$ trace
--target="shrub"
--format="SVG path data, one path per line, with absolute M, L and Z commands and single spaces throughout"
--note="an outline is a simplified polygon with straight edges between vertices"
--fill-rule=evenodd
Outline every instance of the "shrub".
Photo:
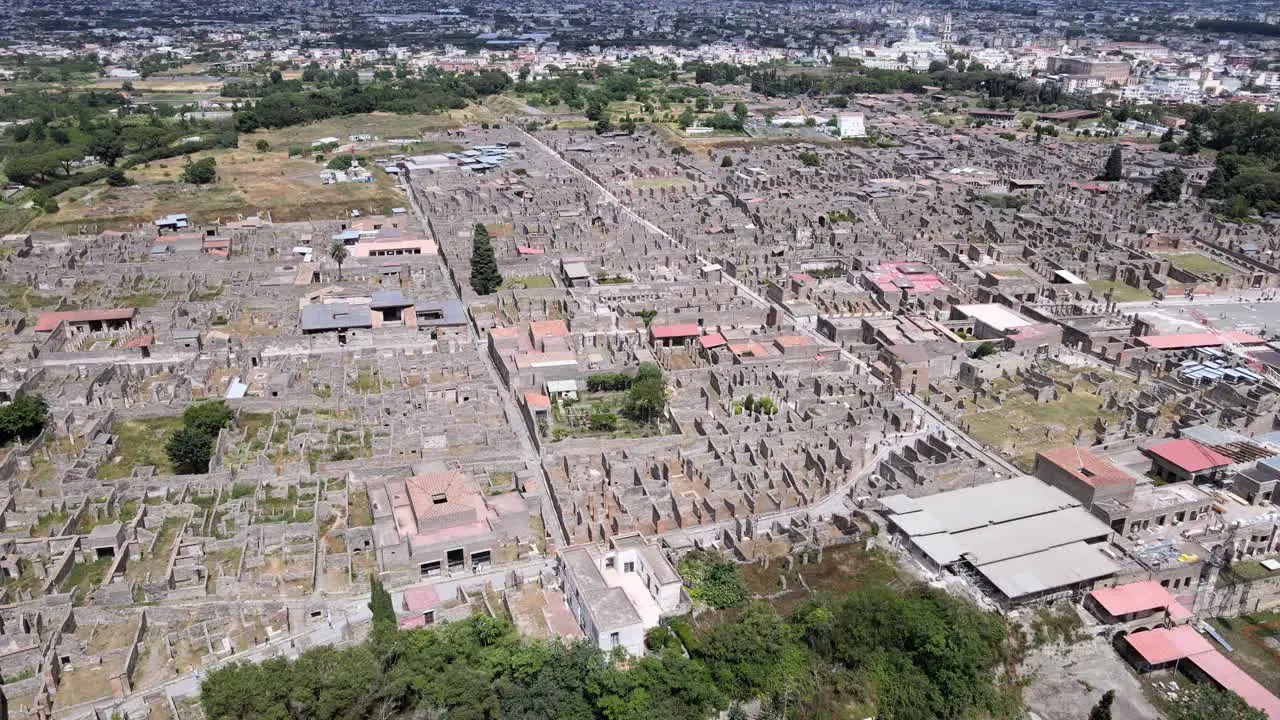
M 190 164 L 184 168 L 182 177 L 184 182 L 197 185 L 211 184 L 217 182 L 216 160 L 211 157 L 207 157 Z

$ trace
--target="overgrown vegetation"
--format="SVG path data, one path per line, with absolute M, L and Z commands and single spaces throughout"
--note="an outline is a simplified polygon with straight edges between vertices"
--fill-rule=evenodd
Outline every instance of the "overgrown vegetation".
M 679 562 L 679 570 L 682 578 L 686 581 L 690 597 L 717 609 L 735 608 L 745 602 L 749 594 L 747 586 L 736 564 L 730 562 L 717 552 L 712 550 L 698 550 L 688 554 Z
M 900 594 L 881 585 L 811 602 L 786 619 L 765 603 L 751 603 L 739 617 L 696 634 L 680 621 L 670 622 L 671 634 L 652 638 L 662 644 L 656 654 L 619 661 L 585 641 L 569 644 L 524 638 L 507 622 L 480 615 L 428 629 L 397 631 L 389 596 L 374 585 L 371 640 L 348 650 L 326 647 L 307 650 L 295 662 L 276 657 L 259 665 L 233 664 L 211 672 L 202 686 L 201 703 L 209 720 L 251 720 L 299 717 L 322 720 L 407 716 L 485 719 L 627 720 L 645 718 L 706 718 L 741 701 L 760 698 L 767 717 L 812 718 L 866 717 L 932 719 L 1016 716 L 1020 706 L 1017 689 L 1001 676 L 1006 627 L 998 615 L 985 613 L 941 591 L 921 586 Z

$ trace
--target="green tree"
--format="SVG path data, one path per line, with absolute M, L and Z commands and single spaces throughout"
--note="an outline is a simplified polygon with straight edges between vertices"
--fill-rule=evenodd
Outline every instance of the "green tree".
M 118 168 L 112 168 L 110 172 L 106 176 L 106 181 L 109 186 L 114 187 L 124 187 L 131 184 L 124 171 Z
M 720 166 L 725 168 L 732 167 L 734 164 L 732 157 L 729 155 L 725 155 L 722 159 Z
M 334 156 L 328 163 L 326 167 L 331 170 L 346 171 L 354 164 L 355 160 L 354 156 L 348 153 L 342 153 Z
M 1207 684 L 1194 683 L 1185 685 L 1177 699 L 1173 701 L 1167 715 L 1168 720 L 1267 720 L 1266 712 L 1250 707 L 1236 692 L 1221 691 Z
M 125 149 L 120 135 L 113 131 L 101 131 L 93 135 L 87 147 L 87 152 L 96 157 L 102 162 L 110 167 L 114 167 L 115 163 L 123 156 Z
M 207 157 L 185 166 L 183 172 L 183 181 L 187 183 L 198 185 L 211 184 L 217 182 L 216 160 L 212 157 Z
M 271 145 L 267 140 L 263 139 L 258 139 L 255 144 L 255 149 L 260 153 L 265 153 L 271 151 Z
M 398 624 L 392 598 L 379 579 L 371 574 L 370 581 L 370 599 L 368 606 L 372 614 L 371 627 L 371 637 L 375 646 L 384 648 L 388 647 L 398 628 Z
M 184 426 L 198 431 L 215 438 L 220 430 L 229 426 L 234 418 L 234 414 L 223 401 L 208 401 L 188 406 L 184 411 L 182 417 Z
M 808 151 L 803 151 L 796 156 L 803 166 L 808 167 L 818 167 L 821 163 L 820 158 L 816 152 Z
M 995 354 L 998 350 L 997 346 L 993 343 L 989 341 L 984 341 L 978 345 L 973 354 L 973 358 L 977 359 L 981 359 L 989 356 Z
M 349 250 L 343 241 L 335 241 L 331 246 L 329 251 L 330 257 L 337 265 L 338 269 L 338 280 L 342 281 L 342 266 L 349 257 Z
M 1147 199 L 1151 202 L 1176 202 L 1181 198 L 1182 188 L 1185 181 L 1185 173 L 1178 167 L 1160 172 L 1157 176 Z
M 1112 720 L 1112 714 L 1111 707 L 1114 701 L 1115 695 L 1115 690 L 1107 690 L 1101 697 L 1099 701 L 1091 710 L 1089 716 L 1089 720 Z
M 625 404 L 625 413 L 637 422 L 650 423 L 656 413 L 660 413 L 666 407 L 666 387 L 661 369 L 653 363 L 643 363 L 638 370 L 635 379 L 630 386 Z
M 498 268 L 489 233 L 483 224 L 477 223 L 473 231 L 473 251 L 471 261 L 470 285 L 475 292 L 480 295 L 487 295 L 496 291 L 502 283 L 502 278 Z
M 4 173 L 10 181 L 23 185 L 33 185 L 53 179 L 59 168 L 57 161 L 48 153 L 36 153 L 27 155 L 16 155 L 9 158 L 4 166 Z
M 199 474 L 207 472 L 214 445 L 214 438 L 194 427 L 183 427 L 170 434 L 165 447 L 167 456 L 176 474 Z
M 22 393 L 16 396 L 13 401 L 0 407 L 0 446 L 14 440 L 29 440 L 35 438 L 43 429 L 48 419 L 48 405 L 42 396 Z
M 1100 180 L 1109 181 L 1118 181 L 1122 179 L 1123 173 L 1123 160 L 1122 151 L 1119 145 L 1115 145 L 1112 149 L 1108 157 L 1103 171 L 1099 178 Z

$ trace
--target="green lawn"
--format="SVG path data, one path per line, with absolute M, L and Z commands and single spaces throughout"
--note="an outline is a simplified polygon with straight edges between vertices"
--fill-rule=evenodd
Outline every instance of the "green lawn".
M 504 278 L 499 290 L 516 289 L 543 289 L 554 288 L 555 284 L 553 278 L 546 276 L 538 275 L 540 276 L 525 276 Z
M 80 606 L 84 605 L 88 594 L 98 587 L 101 583 L 112 558 L 107 557 L 98 559 L 89 563 L 76 563 L 58 586 L 58 591 L 64 593 L 76 590 L 75 605 Z
M 1175 267 L 1181 270 L 1203 276 L 1210 276 L 1216 274 L 1230 275 L 1235 272 L 1231 267 L 1202 254 L 1194 252 L 1176 253 L 1163 255 Z
M 1144 288 L 1136 288 L 1121 282 L 1098 279 L 1089 281 L 1089 285 L 1099 297 L 1103 297 L 1108 290 L 1113 290 L 1112 301 L 1117 302 L 1126 302 L 1148 300 L 1153 298 L 1152 292 Z
M 157 474 L 170 474 L 174 471 L 163 448 L 169 434 L 183 426 L 180 415 L 139 420 L 130 420 L 114 423 L 112 432 L 117 435 L 116 451 L 112 461 L 101 466 L 98 471 L 98 479 L 113 480 L 127 477 L 135 467 L 150 465 L 155 466 Z

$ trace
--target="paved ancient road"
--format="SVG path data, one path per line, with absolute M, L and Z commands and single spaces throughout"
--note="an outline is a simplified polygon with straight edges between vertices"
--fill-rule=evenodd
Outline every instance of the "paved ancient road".
M 970 452 L 993 466 L 1011 474 L 1023 474 L 1020 470 L 993 450 L 974 439 L 914 395 L 899 392 L 897 396 L 940 430 L 944 431 L 948 441 L 965 446 Z M 654 223 L 643 217 L 597 181 L 570 163 L 557 151 L 548 146 L 532 134 L 520 129 L 531 145 L 540 148 L 599 192 L 608 204 L 614 205 L 629 217 L 654 233 L 659 235 L 680 249 L 688 249 L 685 245 Z M 796 322 L 795 327 L 823 347 L 839 353 L 842 358 L 854 365 L 871 385 L 876 387 L 884 385 L 871 372 L 869 367 L 859 358 L 832 343 L 807 324 Z M 721 272 L 722 279 L 732 284 L 745 296 L 761 307 L 768 308 L 773 304 L 735 279 Z M 704 264 L 712 264 L 711 260 L 695 253 L 697 261 Z M 783 312 L 787 311 L 785 307 L 779 307 Z

